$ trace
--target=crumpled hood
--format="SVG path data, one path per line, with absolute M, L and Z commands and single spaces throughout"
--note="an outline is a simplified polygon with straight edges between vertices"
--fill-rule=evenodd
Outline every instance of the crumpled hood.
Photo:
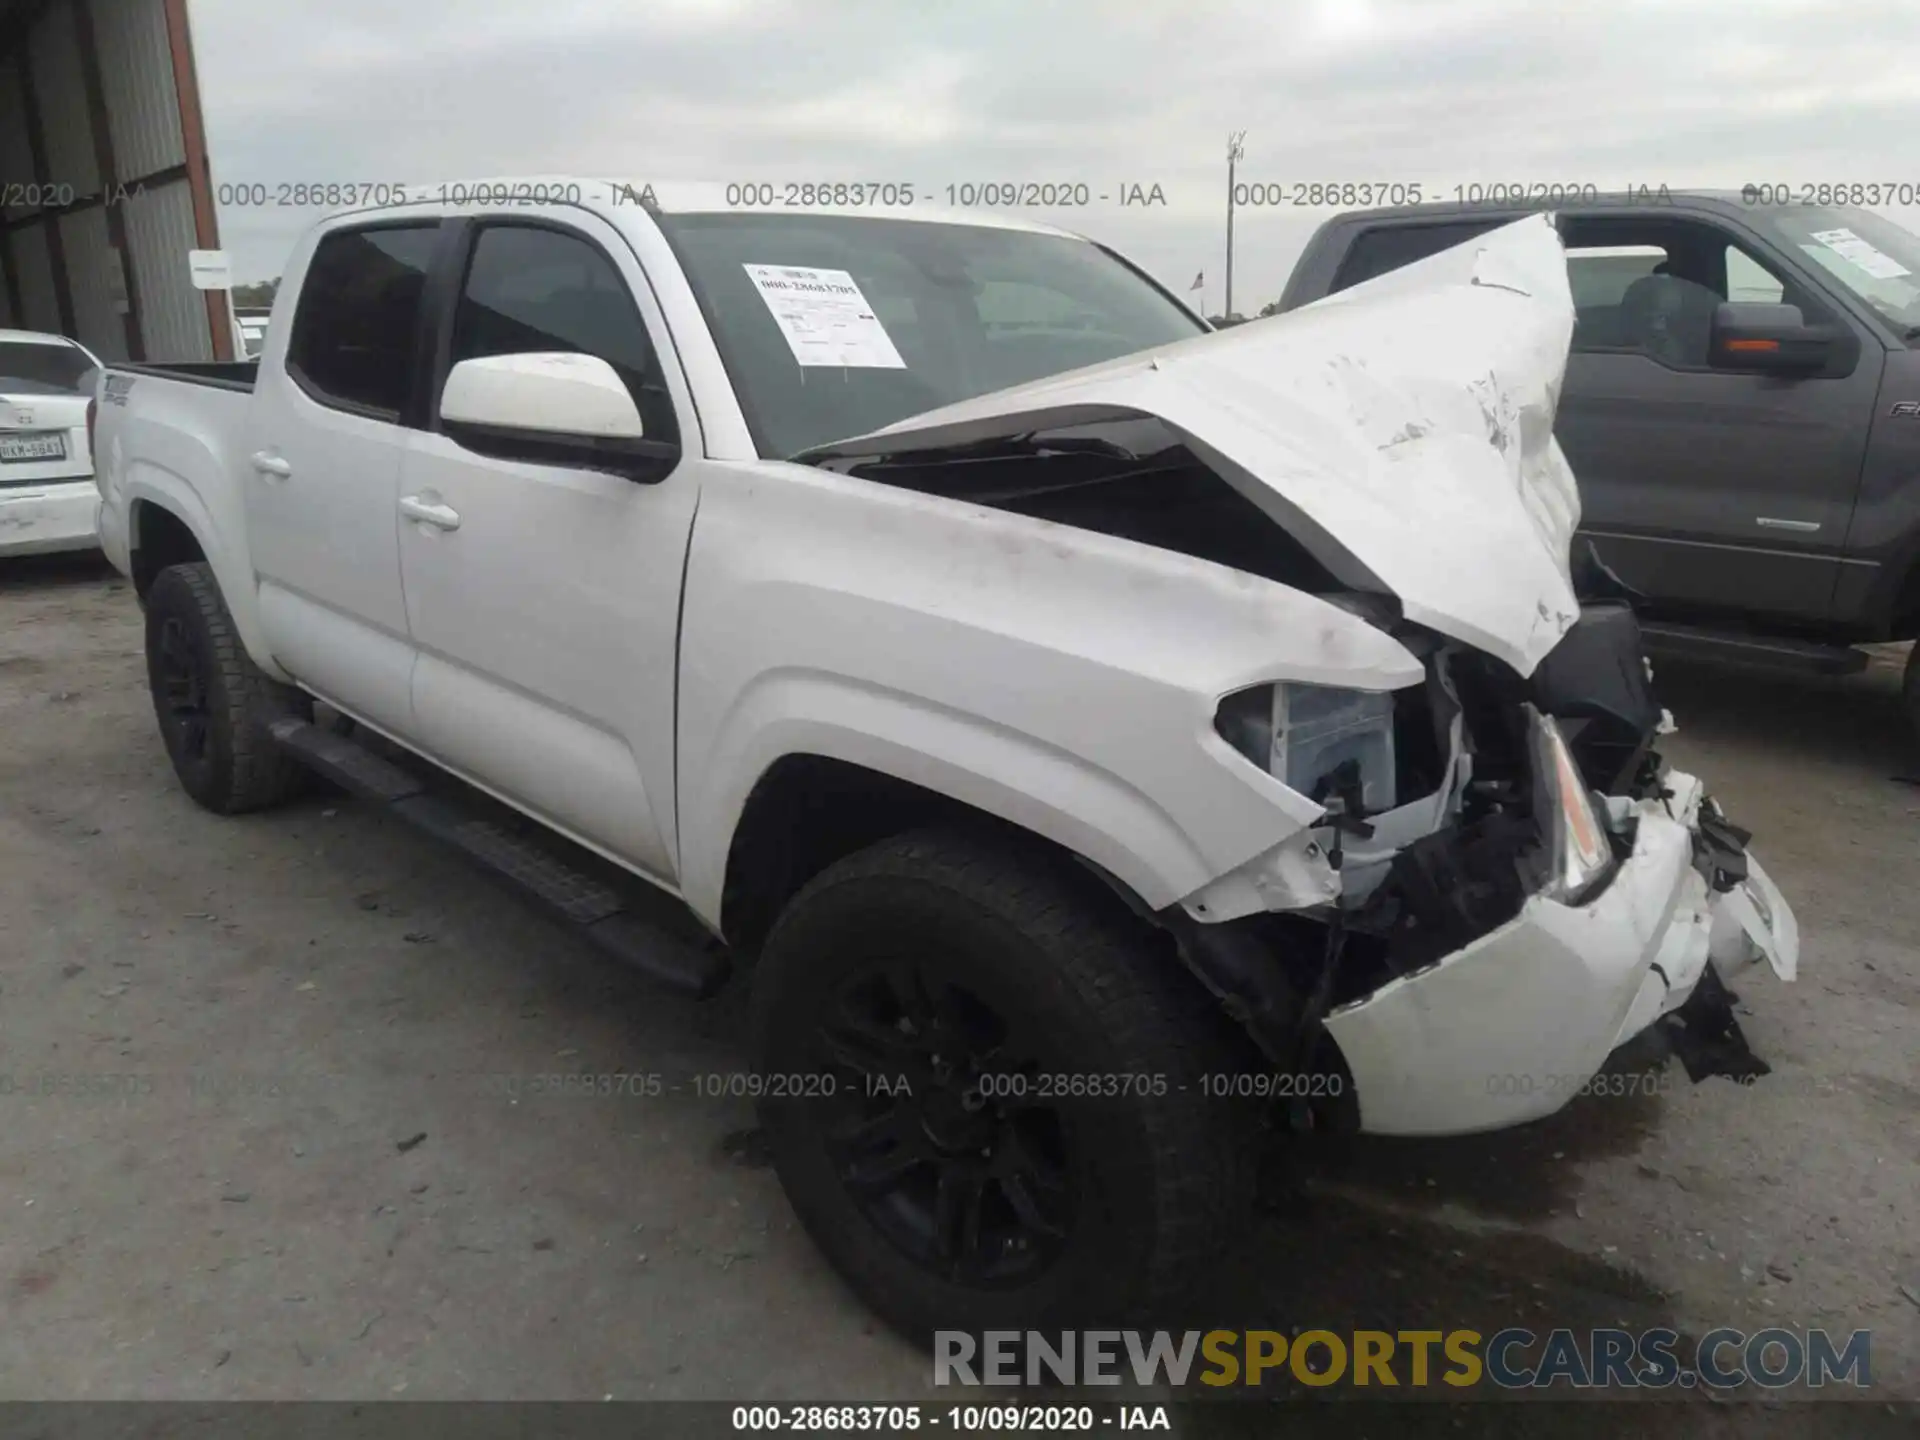
M 863 436 L 808 451 L 808 461 L 967 444 L 1044 428 L 1152 416 L 1176 432 L 1194 453 L 1314 553 L 1342 584 L 1399 597 L 1406 618 L 1495 655 L 1527 676 L 1578 617 L 1568 553 L 1580 510 L 1575 482 L 1552 433 L 1574 319 L 1562 245 L 1549 217 L 1539 214 L 1296 311 L 940 408 Z

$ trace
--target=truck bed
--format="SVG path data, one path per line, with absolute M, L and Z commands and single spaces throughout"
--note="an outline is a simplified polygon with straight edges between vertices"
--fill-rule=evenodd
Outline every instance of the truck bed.
M 258 357 L 242 361 L 114 363 L 109 368 L 114 371 L 140 375 L 149 375 L 167 379 L 249 393 L 254 389 L 259 369 Z

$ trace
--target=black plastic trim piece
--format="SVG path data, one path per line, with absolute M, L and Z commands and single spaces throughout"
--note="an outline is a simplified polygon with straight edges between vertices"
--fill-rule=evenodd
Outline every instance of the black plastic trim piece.
M 729 978 L 732 964 L 722 951 L 694 948 L 629 909 L 617 889 L 573 868 L 550 848 L 514 834 L 466 810 L 452 799 L 429 793 L 422 779 L 355 741 L 319 725 L 291 718 L 275 722 L 270 729 L 275 741 L 305 765 L 362 798 L 385 805 L 391 813 L 448 844 L 609 955 L 671 987 L 704 1000 L 717 992 Z

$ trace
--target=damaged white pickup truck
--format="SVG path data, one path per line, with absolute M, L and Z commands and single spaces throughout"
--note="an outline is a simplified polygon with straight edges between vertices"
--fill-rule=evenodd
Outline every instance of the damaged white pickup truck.
M 116 366 L 101 379 L 96 417 L 103 546 L 141 594 L 159 727 L 184 787 L 222 813 L 287 799 L 315 768 L 465 848 L 612 951 L 701 993 L 752 961 L 756 1094 L 779 1174 L 807 1230 L 876 1310 L 912 1333 L 1115 1318 L 1173 1290 L 1247 1203 L 1259 1121 L 1425 1136 L 1500 1127 L 1554 1111 L 1628 1039 L 1659 1024 L 1693 1074 L 1758 1074 L 1722 981 L 1760 960 L 1791 980 L 1799 946 L 1793 913 L 1696 779 L 1667 769 L 1634 618 L 1591 557 L 1569 557 L 1578 494 L 1551 431 L 1573 316 L 1558 237 L 1536 217 L 1293 314 L 1216 334 L 1122 257 L 1077 236 L 998 218 L 728 208 L 717 190 L 549 182 L 330 218 L 297 248 L 257 366 Z M 679 897 L 722 944 L 689 952 L 645 938 L 620 888 L 635 875 Z M 527 835 L 464 814 L 434 776 L 449 771 L 539 824 Z

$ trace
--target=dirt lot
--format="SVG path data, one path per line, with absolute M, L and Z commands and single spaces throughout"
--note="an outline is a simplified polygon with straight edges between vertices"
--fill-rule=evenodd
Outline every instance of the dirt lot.
M 700 1095 L 693 1077 L 739 1071 L 737 995 L 699 1007 L 612 968 L 422 838 L 343 798 L 234 821 L 199 812 L 174 784 L 148 709 L 133 595 L 97 563 L 32 562 L 0 571 L 0 1062 L 12 1092 L 0 1097 L 0 1396 L 16 1398 L 875 1398 L 925 1395 L 928 1363 L 870 1322 L 798 1232 L 753 1139 L 748 1102 Z M 1706 776 L 1796 905 L 1805 936 L 1800 984 L 1758 976 L 1741 985 L 1749 1039 L 1776 1069 L 1749 1092 L 1724 1081 L 1577 1104 L 1553 1120 L 1515 1133 L 1442 1144 L 1353 1143 L 1325 1154 L 1304 1186 L 1281 1188 L 1257 1232 L 1216 1274 L 1196 1277 L 1190 1317 L 1198 1327 L 1675 1326 L 1694 1336 L 1717 1324 L 1872 1328 L 1875 1399 L 1920 1393 L 1920 864 L 1920 789 L 1892 778 L 1920 770 L 1897 717 L 1897 671 L 1881 666 L 1845 682 L 1761 679 L 1664 666 L 1659 683 L 1683 726 L 1669 753 Z M 659 1097 L 515 1098 L 505 1079 L 561 1072 L 660 1074 Z

